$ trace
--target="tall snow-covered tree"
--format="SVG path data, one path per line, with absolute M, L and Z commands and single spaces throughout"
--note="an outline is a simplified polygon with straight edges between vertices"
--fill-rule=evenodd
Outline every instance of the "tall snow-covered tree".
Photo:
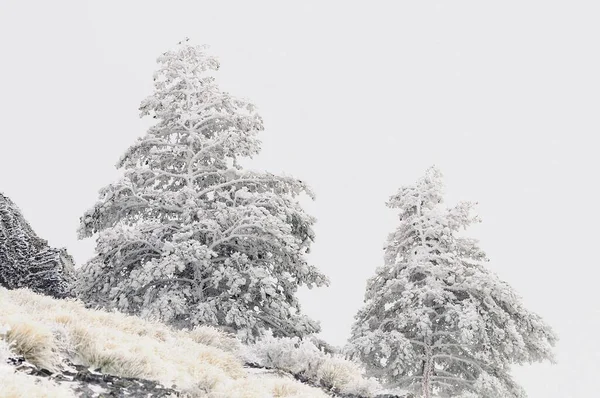
M 484 266 L 487 259 L 476 240 L 461 236 L 460 230 L 479 220 L 472 213 L 473 203 L 463 202 L 449 208 L 443 205 L 442 178 L 440 171 L 431 167 L 416 185 L 403 187 L 387 202 L 388 206 L 399 210 L 400 225 L 387 239 L 384 266 L 377 269 L 376 275 L 368 280 L 364 306 L 356 315 L 348 348 L 349 355 L 362 359 L 372 373 L 391 386 L 407 389 L 424 397 L 475 397 L 498 398 L 524 397 L 525 393 L 510 376 L 510 365 L 553 359 L 551 349 L 556 339 L 555 335 L 539 316 L 524 308 L 520 299 L 510 287 Z
M 300 336 L 318 331 L 319 325 L 302 314 L 295 293 L 300 285 L 321 286 L 329 282 L 315 267 L 308 264 L 305 256 L 314 238 L 312 226 L 315 220 L 302 209 L 297 200 L 299 194 L 313 195 L 304 182 L 294 178 L 244 170 L 238 160 L 258 154 L 261 146 L 256 134 L 263 130 L 263 122 L 252 104 L 220 90 L 213 76 L 220 64 L 203 47 L 190 45 L 187 41 L 158 58 L 159 68 L 154 77 L 154 93 L 141 103 L 141 116 L 153 116 L 158 121 L 124 154 L 116 166 L 124 170 L 124 177 L 100 190 L 100 200 L 81 217 L 80 238 L 97 235 L 96 256 L 83 266 L 79 274 L 79 295 L 88 303 L 161 320 L 182 327 L 207 324 L 233 328 L 244 338 L 251 340 L 269 328 L 275 335 Z

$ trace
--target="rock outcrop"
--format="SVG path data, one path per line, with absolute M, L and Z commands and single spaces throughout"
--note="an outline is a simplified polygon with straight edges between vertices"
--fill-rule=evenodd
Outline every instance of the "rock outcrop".
M 182 394 L 178 391 L 165 387 L 154 381 L 125 377 L 119 377 L 90 370 L 84 366 L 78 365 L 65 361 L 63 368 L 60 372 L 54 373 L 29 363 L 21 356 L 8 358 L 7 363 L 14 366 L 16 370 L 28 375 L 40 378 L 48 378 L 57 384 L 68 388 L 75 396 L 83 398 L 99 398 L 103 397 L 126 398 L 140 398 L 153 397 L 157 398 L 178 397 Z
M 59 298 L 73 297 L 74 265 L 72 257 L 63 249 L 57 249 L 49 247 L 48 242 L 37 236 L 16 205 L 7 197 L 0 193 L 0 285 L 9 289 L 28 288 L 35 292 Z

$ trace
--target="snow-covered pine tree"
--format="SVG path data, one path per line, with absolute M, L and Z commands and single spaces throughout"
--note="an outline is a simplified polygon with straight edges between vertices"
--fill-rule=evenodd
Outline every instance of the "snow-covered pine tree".
M 556 340 L 554 333 L 537 315 L 526 310 L 513 290 L 485 267 L 486 256 L 475 240 L 460 236 L 458 231 L 479 220 L 471 214 L 473 203 L 464 202 L 450 208 L 443 207 L 441 172 L 431 167 L 415 186 L 402 187 L 388 202 L 389 207 L 399 209 L 400 226 L 388 236 L 384 266 L 377 269 L 376 275 L 368 280 L 364 307 L 357 313 L 348 348 L 349 354 L 362 360 L 373 374 L 391 386 L 408 389 L 424 397 L 476 397 L 497 398 L 524 397 L 525 393 L 511 378 L 510 365 L 553 359 L 551 349 Z
M 99 201 L 81 219 L 80 238 L 89 237 L 98 232 L 96 254 L 79 272 L 79 296 L 88 303 L 161 320 L 180 327 L 192 327 L 203 323 L 236 329 L 242 338 L 252 340 L 267 329 L 280 336 L 300 336 L 318 331 L 319 325 L 302 314 L 295 293 L 300 285 L 319 286 L 328 284 L 327 278 L 307 262 L 305 256 L 314 237 L 312 226 L 315 220 L 304 212 L 296 198 L 301 194 L 313 195 L 304 182 L 294 178 L 244 170 L 237 160 L 258 154 L 261 147 L 256 134 L 263 130 L 263 124 L 253 105 L 220 90 L 211 74 L 218 69 L 218 63 L 203 47 L 190 45 L 187 41 L 158 58 L 159 68 L 154 77 L 155 93 L 141 103 L 141 116 L 151 115 L 158 121 L 126 152 L 116 166 L 125 170 L 122 179 L 101 189 Z

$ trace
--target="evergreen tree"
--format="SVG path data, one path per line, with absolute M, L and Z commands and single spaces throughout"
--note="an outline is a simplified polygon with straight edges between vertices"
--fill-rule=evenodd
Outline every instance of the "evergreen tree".
M 158 58 L 159 68 L 154 77 L 155 93 L 141 103 L 141 116 L 152 115 L 158 122 L 126 152 L 116 166 L 124 170 L 122 179 L 101 189 L 99 201 L 81 218 L 80 237 L 90 237 L 98 232 L 96 254 L 79 272 L 79 295 L 88 303 L 154 318 L 182 327 L 204 324 L 216 325 L 236 329 L 243 338 L 252 340 L 270 328 L 275 335 L 300 336 L 318 331 L 319 325 L 302 315 L 295 293 L 300 285 L 319 286 L 327 284 L 327 279 L 306 261 L 305 254 L 314 238 L 312 226 L 315 220 L 304 212 L 297 201 L 299 194 L 313 195 L 305 183 L 294 178 L 244 170 L 238 160 L 256 155 L 261 147 L 256 134 L 263 130 L 263 124 L 253 105 L 220 90 L 211 74 L 218 69 L 218 62 L 202 48 L 185 42 Z
M 400 225 L 388 238 L 385 254 L 385 263 L 367 283 L 364 307 L 357 313 L 348 348 L 350 355 L 362 359 L 373 374 L 392 386 L 408 389 L 424 397 L 478 397 L 495 398 L 524 397 L 525 393 L 510 376 L 510 365 L 552 359 L 551 347 L 556 339 L 554 333 L 537 315 L 526 310 L 512 289 L 483 266 L 487 260 L 477 241 L 459 235 L 458 231 L 479 220 L 471 214 L 473 203 L 464 202 L 450 208 L 442 206 L 442 176 L 437 169 L 431 167 L 416 185 L 401 188 L 388 202 L 388 206 L 399 210 Z

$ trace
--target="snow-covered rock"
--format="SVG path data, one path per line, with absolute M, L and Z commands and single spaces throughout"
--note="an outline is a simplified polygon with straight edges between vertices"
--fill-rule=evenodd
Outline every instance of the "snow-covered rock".
M 16 205 L 7 197 L 0 193 L 0 285 L 9 289 L 28 288 L 38 293 L 49 295 L 58 298 L 73 297 L 74 266 L 72 257 L 63 249 L 51 248 L 46 241 L 37 236 Z

